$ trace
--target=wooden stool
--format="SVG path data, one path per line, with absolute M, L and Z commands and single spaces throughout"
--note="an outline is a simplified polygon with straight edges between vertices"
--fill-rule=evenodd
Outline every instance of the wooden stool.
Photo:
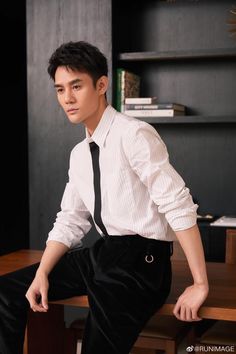
M 177 349 L 179 344 L 185 336 L 191 329 L 191 324 L 189 323 L 177 320 L 174 316 L 166 316 L 154 315 L 149 321 L 145 327 L 139 335 L 137 340 L 134 345 L 134 351 L 130 352 L 135 354 L 135 348 L 139 348 L 152 349 L 154 354 L 159 350 L 164 350 L 166 354 L 177 354 Z
M 212 327 L 202 334 L 198 341 L 197 345 L 208 345 L 213 346 L 218 345 L 222 346 L 227 345 L 236 345 L 236 322 L 219 320 Z M 225 262 L 228 264 L 236 264 L 236 229 L 226 229 L 226 247 Z M 234 349 L 234 354 L 236 351 L 236 346 Z M 235 268 L 235 275 L 236 273 L 236 266 Z
M 236 322 L 228 321 L 217 321 L 213 327 L 209 329 L 202 335 L 201 339 L 200 344 L 215 345 L 236 345 Z M 236 349 L 235 347 L 235 351 L 236 353 Z
M 132 354 L 141 353 L 157 353 L 157 350 L 162 350 L 166 352 L 166 354 L 176 354 L 178 345 L 191 328 L 191 324 L 185 322 L 179 321 L 173 316 L 154 315 L 149 321 L 139 336 L 133 347 Z M 78 319 L 73 322 L 68 330 L 70 331 L 69 338 L 74 344 L 70 343 L 70 354 L 76 354 L 77 341 L 82 339 L 85 322 L 85 319 Z M 143 349 L 142 351 L 139 351 L 139 347 Z M 69 348 L 68 346 L 67 352 L 69 352 Z

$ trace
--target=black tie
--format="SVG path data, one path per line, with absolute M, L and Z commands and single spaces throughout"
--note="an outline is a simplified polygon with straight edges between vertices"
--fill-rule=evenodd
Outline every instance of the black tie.
M 91 142 L 90 145 L 90 149 L 92 157 L 92 161 L 94 177 L 93 181 L 94 183 L 95 204 L 94 205 L 94 219 L 95 223 L 99 226 L 104 235 L 108 235 L 107 231 L 101 217 L 101 196 L 100 177 L 99 156 L 99 147 L 95 142 Z

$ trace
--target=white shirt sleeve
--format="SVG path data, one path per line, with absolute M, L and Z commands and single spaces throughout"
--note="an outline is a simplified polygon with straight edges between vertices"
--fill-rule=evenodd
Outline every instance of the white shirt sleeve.
M 78 191 L 73 180 L 73 174 L 72 153 L 71 155 L 70 162 L 69 177 L 69 181 L 66 185 L 62 199 L 61 204 L 61 211 L 57 213 L 57 216 L 53 228 L 49 233 L 48 237 L 47 242 L 51 240 L 57 241 L 63 243 L 69 248 L 73 248 L 80 244 L 82 237 L 91 229 L 91 224 L 88 220 L 90 214 L 79 195 Z
M 172 166 L 169 161 L 169 157 L 166 146 L 157 132 L 152 126 L 144 122 L 140 122 L 139 127 L 135 129 L 129 129 L 124 139 L 123 144 L 125 153 L 133 170 L 139 177 L 142 182 L 148 189 L 151 198 L 158 208 L 159 212 L 164 214 L 173 231 L 183 230 L 191 227 L 196 224 L 197 216 L 196 212 L 198 205 L 193 203 L 191 195 L 182 178 Z

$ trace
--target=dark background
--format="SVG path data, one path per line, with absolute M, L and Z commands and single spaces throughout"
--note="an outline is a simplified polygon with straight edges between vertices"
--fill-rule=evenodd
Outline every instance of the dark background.
M 26 79 L 26 16 L 25 1 L 19 0 L 13 6 L 11 2 L 3 2 L 1 5 L 1 19 L 0 23 L 1 33 L 1 133 L 1 211 L 0 254 L 21 248 L 27 248 L 29 244 L 29 229 L 28 225 L 29 221 L 28 196 L 28 169 L 27 146 L 27 102 Z

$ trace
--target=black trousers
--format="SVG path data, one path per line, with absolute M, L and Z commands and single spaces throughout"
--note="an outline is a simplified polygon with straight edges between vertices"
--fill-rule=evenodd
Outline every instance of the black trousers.
M 163 305 L 170 291 L 171 279 L 171 266 L 170 259 L 172 243 L 158 240 L 152 240 L 136 235 L 127 236 L 111 236 L 99 239 L 91 248 L 83 248 L 67 253 L 57 264 L 49 276 L 49 291 L 48 295 L 49 301 L 62 299 L 77 295 L 88 294 L 90 309 L 86 324 L 82 346 L 82 354 L 128 354 L 140 332 L 150 317 Z M 25 294 L 35 275 L 38 264 L 17 271 L 0 277 L 0 354 L 22 354 L 23 343 L 29 305 Z

